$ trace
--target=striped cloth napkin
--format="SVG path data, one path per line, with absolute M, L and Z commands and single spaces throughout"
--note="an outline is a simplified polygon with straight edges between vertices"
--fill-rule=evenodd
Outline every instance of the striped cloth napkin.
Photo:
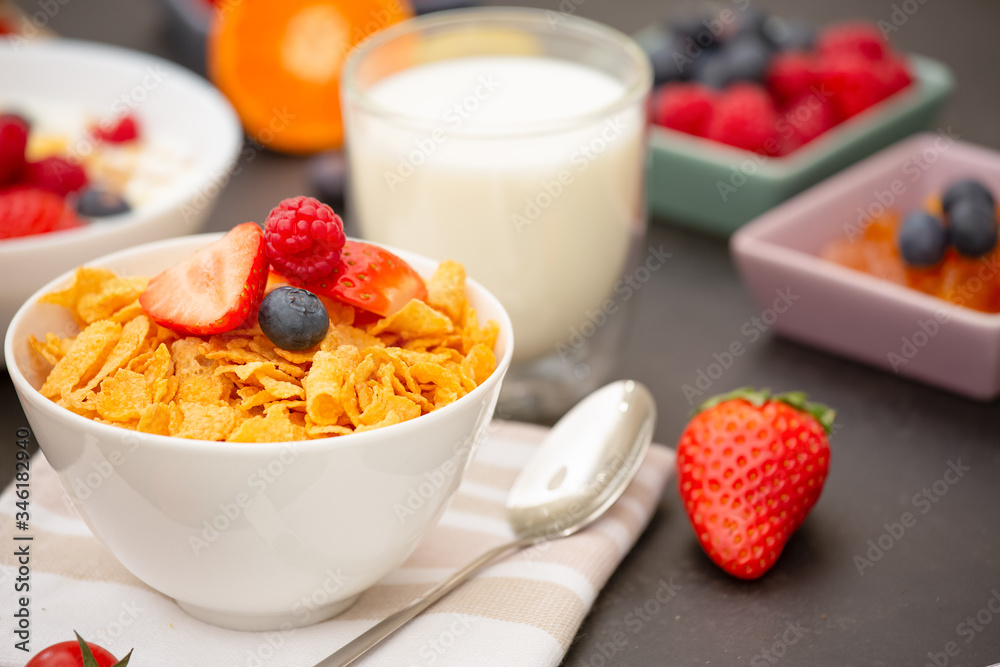
M 187 616 L 172 601 L 135 579 L 92 534 L 74 511 L 55 474 L 39 452 L 31 465 L 31 654 L 15 650 L 11 624 L 15 601 L 12 591 L 18 573 L 13 553 L 15 498 L 9 486 L 0 499 L 0 628 L 0 666 L 20 667 L 45 646 L 72 638 L 73 629 L 121 657 L 133 646 L 135 667 L 310 667 L 384 617 L 409 602 L 484 551 L 513 537 L 505 518 L 504 499 L 513 480 L 548 431 L 528 424 L 494 422 L 442 519 L 401 567 L 363 594 L 355 605 L 335 619 L 308 627 L 286 631 L 248 633 L 213 627 Z M 631 487 L 605 517 L 577 535 L 532 547 L 494 563 L 358 661 L 363 666 L 420 667 L 424 666 L 531 667 L 558 666 L 597 594 L 647 524 L 674 469 L 674 450 L 653 444 Z

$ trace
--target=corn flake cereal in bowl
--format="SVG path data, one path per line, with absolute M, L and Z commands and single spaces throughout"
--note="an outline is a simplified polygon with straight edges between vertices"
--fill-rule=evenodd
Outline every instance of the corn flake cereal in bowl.
M 162 275 L 218 242 L 220 234 L 169 239 L 108 255 L 63 276 L 36 293 L 15 315 L 6 339 L 10 375 L 36 440 L 89 529 L 132 574 L 205 622 L 243 630 L 268 630 L 314 624 L 345 610 L 366 590 L 403 562 L 437 520 L 461 482 L 466 465 L 487 429 L 514 346 L 509 317 L 495 297 L 473 280 L 464 280 L 460 267 L 401 251 L 394 253 L 419 275 L 426 294 L 386 317 L 323 295 L 330 325 L 319 343 L 302 351 L 277 347 L 265 336 L 259 322 L 216 333 L 184 334 L 162 323 L 162 310 L 143 308 L 142 297 Z M 275 294 L 284 281 L 272 273 L 263 290 Z M 413 497 L 431 477 L 437 481 L 433 495 Z M 324 600 L 301 607 L 318 589 L 325 591 Z M 338 574 L 338 586 L 330 587 L 330 571 Z M 214 283 L 226 284 L 217 271 Z
M 181 334 L 152 320 L 138 300 L 150 281 L 143 277 L 123 277 L 108 269 L 81 266 L 68 287 L 44 295 L 40 301 L 68 308 L 81 330 L 79 334 L 63 337 L 51 332 L 42 340 L 32 336 L 28 340 L 37 356 L 53 366 L 39 392 L 62 407 L 92 420 L 142 432 L 203 440 L 243 442 L 280 442 L 345 435 L 408 421 L 454 402 L 481 384 L 495 369 L 496 322 L 480 323 L 465 294 L 465 271 L 459 263 L 447 261 L 440 264 L 427 283 L 427 300 L 412 299 L 390 316 L 359 322 L 359 310 L 348 304 L 327 299 L 330 327 L 320 343 L 301 352 L 279 348 L 262 333 L 259 323 L 246 323 L 227 332 L 200 336 Z M 281 282 L 271 277 L 271 290 Z

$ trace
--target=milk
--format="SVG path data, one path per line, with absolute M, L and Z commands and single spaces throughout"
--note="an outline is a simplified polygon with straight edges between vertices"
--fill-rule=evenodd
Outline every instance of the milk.
M 404 113 L 413 121 L 405 123 L 347 109 L 353 211 L 364 237 L 440 259 L 456 259 L 464 264 L 469 275 L 493 291 L 510 313 L 515 333 L 515 362 L 541 358 L 592 334 L 594 327 L 617 310 L 616 291 L 625 293 L 622 282 L 631 240 L 642 229 L 644 113 L 637 104 L 613 114 L 599 113 L 624 95 L 624 85 L 599 70 L 566 61 L 534 56 L 489 56 L 437 61 L 398 72 L 376 83 L 367 94 L 378 107 Z

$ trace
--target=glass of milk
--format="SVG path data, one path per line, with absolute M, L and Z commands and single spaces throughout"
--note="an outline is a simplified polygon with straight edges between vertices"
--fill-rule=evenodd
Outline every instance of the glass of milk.
M 646 105 L 652 78 L 647 58 L 630 38 L 606 26 L 560 12 L 509 8 L 476 8 L 417 18 L 381 31 L 354 50 L 345 67 L 341 94 L 350 168 L 349 209 L 364 238 L 438 258 L 462 261 L 469 275 L 489 288 L 508 309 L 514 326 L 514 364 L 505 381 L 497 414 L 538 420 L 557 417 L 614 373 L 637 286 L 632 271 L 639 264 L 646 219 L 644 180 Z

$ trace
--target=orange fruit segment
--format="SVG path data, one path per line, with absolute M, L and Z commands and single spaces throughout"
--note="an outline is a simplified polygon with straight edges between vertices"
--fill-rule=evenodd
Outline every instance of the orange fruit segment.
M 344 62 L 353 47 L 376 32 L 410 17 L 413 12 L 406 0 L 253 0 L 227 4 L 215 12 L 208 40 L 208 67 L 210 78 L 233 104 L 249 136 L 260 144 L 279 152 L 303 154 L 339 147 L 344 140 L 339 96 L 340 76 Z

